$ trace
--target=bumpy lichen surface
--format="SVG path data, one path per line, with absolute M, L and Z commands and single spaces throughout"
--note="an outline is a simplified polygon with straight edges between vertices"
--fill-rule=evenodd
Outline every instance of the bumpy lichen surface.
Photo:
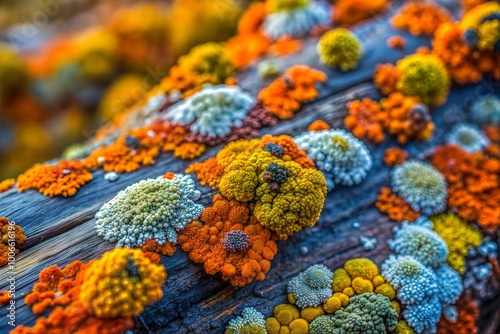
M 274 316 L 266 319 L 266 327 L 268 334 L 292 333 L 303 334 L 308 333 L 309 329 L 309 322 L 301 316 L 301 312 L 296 306 L 288 304 L 279 304 L 274 309 Z
M 190 53 L 181 57 L 178 62 L 179 68 L 199 75 L 204 75 L 208 77 L 213 77 L 212 81 L 222 83 L 234 73 L 235 68 L 225 48 L 219 43 L 210 42 L 196 46 L 191 49 Z
M 225 334 L 267 334 L 266 330 L 264 316 L 258 311 L 255 308 L 249 307 L 243 309 L 241 315 L 230 321 L 226 329 Z
M 448 212 L 430 218 L 433 224 L 432 229 L 446 242 L 449 252 L 447 260 L 449 265 L 460 273 L 463 274 L 465 270 L 465 258 L 468 253 L 468 251 L 481 245 L 482 241 L 482 235 L 477 229 L 454 213 Z
M 498 51 L 499 46 L 498 40 L 500 40 L 500 17 L 500 4 L 496 1 L 481 4 L 473 8 L 464 14 L 460 23 L 460 27 L 463 32 L 463 38 L 469 46 L 479 49 L 481 51 L 493 50 Z
M 391 175 L 391 179 L 392 189 L 416 210 L 428 215 L 442 212 L 446 208 L 447 190 L 447 184 L 443 176 L 432 166 L 422 162 L 416 161 L 408 161 L 394 168 Z
M 19 253 L 18 246 L 25 242 L 26 238 L 23 230 L 21 226 L 17 225 L 14 221 L 10 221 L 7 217 L 0 217 L 0 267 L 6 266 L 9 261 L 9 253 L 13 248 L 15 255 Z M 12 257 L 11 261 L 15 261 L 14 257 Z
M 98 235 L 111 242 L 118 242 L 117 247 L 124 246 L 129 247 L 142 246 L 147 239 L 155 239 L 161 244 L 168 240 L 175 243 L 177 239 L 177 231 L 184 228 L 186 224 L 198 218 L 204 207 L 193 202 L 199 198 L 200 194 L 195 188 L 193 180 L 190 176 L 177 174 L 172 180 L 161 178 L 144 180 L 132 185 L 120 192 L 111 200 L 102 206 L 96 214 L 96 220 L 95 227 Z
M 243 286 L 255 280 L 263 280 L 271 265 L 271 261 L 277 252 L 277 246 L 273 239 L 271 231 L 259 224 L 255 217 L 251 214 L 247 204 L 223 199 L 219 194 L 213 197 L 214 206 L 204 209 L 199 221 L 195 221 L 189 224 L 179 234 L 179 243 L 184 251 L 188 252 L 190 259 L 198 263 L 203 263 L 205 271 L 212 275 L 220 273 L 223 280 L 228 280 L 233 286 Z M 230 241 L 235 235 L 238 242 Z
M 233 127 L 241 127 L 245 118 L 255 101 L 251 95 L 240 88 L 236 86 L 229 86 L 222 85 L 208 87 L 203 89 L 189 98 L 174 105 L 168 109 L 164 117 L 179 125 L 189 125 L 191 131 L 214 137 L 226 135 L 230 133 Z
M 366 176 L 372 165 L 372 161 L 370 153 L 367 147 L 360 141 L 344 130 L 340 129 L 330 129 L 330 130 L 307 132 L 295 137 L 295 139 L 299 147 L 307 152 L 308 156 L 314 161 L 316 165 L 325 175 L 327 182 L 328 188 L 332 189 L 336 184 L 340 184 L 349 186 L 360 183 Z
M 361 53 L 361 46 L 360 42 L 349 30 L 342 28 L 338 28 L 329 31 L 322 36 L 318 43 L 317 47 L 321 62 L 329 66 L 345 71 L 352 70 L 357 66 Z
M 302 37 L 308 34 L 312 28 L 319 25 L 328 24 L 329 22 L 328 7 L 323 3 L 306 0 L 297 1 L 283 0 L 272 0 L 267 3 L 267 8 L 268 14 L 263 23 L 263 31 L 269 38 L 276 39 L 285 36 L 298 37 Z
M 287 289 L 288 293 L 293 295 L 296 305 L 301 308 L 318 306 L 332 296 L 332 271 L 323 265 L 313 265 L 289 281 Z
M 430 54 L 426 55 L 420 54 L 417 54 L 408 56 L 397 63 L 397 69 L 400 71 L 401 75 L 397 83 L 397 89 L 404 94 L 408 96 L 416 96 L 424 103 L 430 105 L 440 105 L 445 102 L 449 92 L 450 83 L 450 79 L 445 67 L 439 58 Z
M 430 229 L 432 223 L 425 218 L 421 218 L 414 223 L 404 223 L 396 230 L 394 239 L 389 241 L 389 246 L 397 253 L 403 255 L 410 255 L 421 262 L 422 264 L 436 268 L 446 261 L 448 254 L 448 249 L 444 240 L 435 232 Z
M 420 218 L 420 213 L 416 211 L 402 198 L 393 193 L 389 187 L 383 187 L 380 192 L 378 196 L 377 201 L 375 205 L 380 212 L 387 214 L 390 219 L 398 222 L 405 221 L 415 221 L 419 216 Z
M 321 316 L 314 320 L 310 325 L 310 334 L 363 333 L 393 333 L 397 324 L 398 314 L 391 306 L 389 298 L 375 293 L 364 293 L 350 298 L 350 304 L 344 309 L 339 310 L 332 316 Z
M 99 318 L 131 317 L 140 314 L 145 306 L 161 298 L 162 294 L 162 287 L 166 279 L 165 267 L 154 263 L 144 256 L 142 250 L 118 248 L 104 254 L 99 260 L 95 261 L 86 268 L 80 292 L 80 299 L 83 306 L 92 311 L 93 314 Z
M 483 150 L 489 143 L 488 138 L 484 134 L 477 126 L 470 124 L 463 123 L 455 126 L 448 134 L 446 138 L 448 144 L 454 144 L 459 146 L 466 151 L 471 152 L 475 152 Z

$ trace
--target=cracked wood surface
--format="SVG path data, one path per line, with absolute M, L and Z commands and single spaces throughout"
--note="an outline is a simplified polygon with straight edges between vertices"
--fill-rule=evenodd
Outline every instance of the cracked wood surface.
M 367 144 L 373 156 L 374 166 L 366 178 L 360 185 L 352 187 L 338 187 L 328 194 L 322 215 L 317 225 L 297 233 L 286 241 L 278 241 L 278 252 L 264 281 L 252 283 L 242 288 L 233 287 L 219 277 L 206 274 L 202 265 L 193 263 L 180 248 L 172 257 L 162 257 L 162 263 L 167 267 L 168 279 L 163 289 L 164 295 L 160 301 L 148 307 L 137 322 L 137 333 L 222 333 L 228 321 L 244 306 L 253 306 L 269 317 L 275 305 L 286 301 L 286 285 L 289 279 L 312 264 L 323 263 L 332 268 L 340 267 L 347 259 L 366 255 L 379 264 L 390 254 L 386 241 L 392 237 L 393 222 L 376 210 L 374 203 L 380 187 L 389 185 L 389 169 L 382 162 L 383 150 L 396 144 L 393 138 L 389 138 L 379 145 Z M 118 191 L 140 180 L 161 175 L 168 171 L 183 172 L 192 161 L 181 161 L 163 152 L 153 165 L 143 167 L 137 171 L 121 175 L 116 182 L 105 182 L 102 171 L 93 171 L 94 179 L 82 187 L 73 198 L 47 198 L 35 191 L 26 191 L 20 195 L 15 188 L 0 195 L 0 216 L 7 216 L 22 226 L 28 238 L 17 257 L 16 316 L 17 324 L 32 326 L 36 318 L 22 300 L 37 280 L 40 270 L 52 264 L 63 266 L 77 259 L 87 261 L 101 256 L 104 252 L 113 248 L 114 244 L 104 241 L 95 234 L 93 217 L 102 204 L 114 197 Z M 405 50 L 391 50 L 386 47 L 386 39 L 395 33 L 382 16 L 354 29 L 364 44 L 364 55 L 357 70 L 346 73 L 330 70 L 319 64 L 314 50 L 316 39 L 310 39 L 304 43 L 304 50 L 298 54 L 281 60 L 285 68 L 293 64 L 305 64 L 325 71 L 330 79 L 322 87 L 320 96 L 315 102 L 305 106 L 294 118 L 281 122 L 272 129 L 263 129 L 262 133 L 298 135 L 315 119 L 324 119 L 333 127 L 342 127 L 346 102 L 365 97 L 379 99 L 380 95 L 369 80 L 376 63 L 394 62 L 415 50 L 418 46 L 430 44 L 429 39 L 398 32 L 406 38 L 408 46 Z M 467 118 L 466 106 L 472 98 L 495 88 L 485 79 L 481 84 L 464 87 L 453 87 L 447 104 L 432 111 L 437 130 L 434 139 L 425 143 L 412 142 L 404 147 L 413 158 L 422 156 L 435 145 L 443 142 L 443 135 L 455 124 Z M 259 78 L 254 67 L 239 75 L 241 86 L 255 94 L 267 83 Z M 378 242 L 374 250 L 367 252 L 361 246 L 358 238 L 363 235 L 377 238 Z M 208 149 L 198 161 L 214 156 L 222 145 Z M 210 203 L 211 190 L 205 187 L 202 202 L 206 205 Z M 11 330 L 3 320 L 0 324 L 0 334 Z M 0 269 L 0 277 L 7 277 L 6 267 Z M 5 320 L 6 308 L 0 308 L 0 317 Z M 0 290 L 6 289 L 6 282 L 1 280 Z M 360 223 L 360 228 L 353 228 L 354 222 Z

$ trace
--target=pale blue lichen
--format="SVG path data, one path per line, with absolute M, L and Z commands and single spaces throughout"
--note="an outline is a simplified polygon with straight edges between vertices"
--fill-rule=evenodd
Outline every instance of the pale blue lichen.
M 433 271 L 411 256 L 405 255 L 396 255 L 392 254 L 382 263 L 382 275 L 397 291 L 397 295 L 401 302 L 406 305 L 411 304 L 416 304 L 421 302 L 425 299 L 432 295 L 437 294 L 438 290 L 435 273 Z
M 475 152 L 483 150 L 490 143 L 488 139 L 484 134 L 477 126 L 470 124 L 458 124 L 449 133 L 446 138 L 447 143 L 457 145 L 466 151 L 471 152 Z
M 264 315 L 252 307 L 245 307 L 242 312 L 241 315 L 230 321 L 226 329 L 226 334 L 244 334 L 248 333 L 261 334 L 266 334 L 267 332 L 265 325 Z
M 161 178 L 143 180 L 128 187 L 120 192 L 112 199 L 101 207 L 95 216 L 96 220 L 95 227 L 98 235 L 111 242 L 118 242 L 116 247 L 140 247 L 149 239 L 155 239 L 160 245 L 168 241 L 173 243 L 177 242 L 177 231 L 184 228 L 186 224 L 198 218 L 203 210 L 203 205 L 194 203 L 200 196 L 200 192 L 196 190 L 193 179 L 188 175 L 176 174 L 172 180 Z
M 414 210 L 419 211 L 426 215 L 431 215 L 439 213 L 445 210 L 447 198 L 447 184 L 442 174 L 429 164 L 418 161 L 408 161 L 394 168 L 391 174 L 391 181 L 392 189 L 410 205 Z
M 287 36 L 292 38 L 305 36 L 316 26 L 330 24 L 329 6 L 322 2 L 311 1 L 310 3 L 305 6 L 289 10 L 283 10 L 267 15 L 263 23 L 264 32 L 269 38 L 274 39 Z
M 333 272 L 324 265 L 313 265 L 289 281 L 287 289 L 288 293 L 292 293 L 296 300 L 296 305 L 301 308 L 318 306 L 332 296 L 333 292 L 331 286 L 332 282 Z
M 186 99 L 175 104 L 168 109 L 163 116 L 166 119 L 171 120 L 174 124 L 185 125 L 189 125 L 191 131 L 214 138 L 226 135 L 230 133 L 234 127 L 241 127 L 244 119 L 255 102 L 255 98 L 250 94 L 237 86 L 217 85 L 219 86 L 208 86 Z
M 423 302 L 412 305 L 407 305 L 403 313 L 404 318 L 416 333 L 436 333 L 436 326 L 440 319 L 442 311 L 442 307 L 438 297 L 436 295 L 432 295 Z
M 461 277 L 459 273 L 447 265 L 444 265 L 439 268 L 435 270 L 438 286 L 438 294 L 440 302 L 444 305 L 454 304 L 459 298 L 463 290 L 463 285 Z
M 307 152 L 308 157 L 314 161 L 318 169 L 322 171 L 327 181 L 328 190 L 334 189 L 335 184 L 340 184 L 350 186 L 360 183 L 365 178 L 372 167 L 372 159 L 369 150 L 361 141 L 342 129 L 330 129 L 321 131 L 305 132 L 294 138 L 298 146 Z
M 448 254 L 448 250 L 446 242 L 435 232 L 431 229 L 432 223 L 424 217 L 418 219 L 415 223 L 404 222 L 400 227 L 396 227 L 394 239 L 388 242 L 390 248 L 400 255 L 410 255 L 424 265 L 436 268 L 442 265 L 447 260 Z
M 472 116 L 474 122 L 480 125 L 500 125 L 500 97 L 494 94 L 486 94 L 475 99 L 470 108 Z

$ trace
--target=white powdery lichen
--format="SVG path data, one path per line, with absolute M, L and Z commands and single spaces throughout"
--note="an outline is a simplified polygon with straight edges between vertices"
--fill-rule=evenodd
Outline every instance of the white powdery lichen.
M 226 135 L 230 133 L 233 127 L 241 127 L 244 119 L 255 102 L 254 97 L 237 86 L 217 85 L 219 86 L 207 86 L 200 91 L 184 100 L 177 103 L 167 109 L 163 117 L 178 125 L 190 125 L 190 130 L 213 138 Z
M 327 181 L 328 190 L 334 189 L 335 184 L 340 184 L 350 186 L 358 184 L 365 178 L 372 167 L 372 159 L 369 150 L 361 141 L 342 129 L 331 129 L 322 131 L 306 132 L 294 138 L 298 146 L 307 152 L 308 157 L 314 161 L 318 169 L 322 171 Z
M 470 124 L 458 124 L 453 128 L 447 136 L 446 140 L 448 144 L 454 144 L 459 146 L 466 151 L 471 152 L 475 152 L 483 150 L 487 146 L 489 145 L 489 140 L 477 126 Z
M 194 182 L 189 175 L 176 174 L 172 180 L 161 178 L 144 180 L 132 185 L 121 191 L 111 200 L 103 205 L 95 216 L 96 220 L 95 227 L 98 235 L 111 242 L 118 242 L 116 247 L 140 247 L 149 239 L 155 239 L 160 245 L 168 241 L 173 243 L 177 242 L 177 231 L 184 228 L 186 224 L 198 218 L 203 210 L 203 205 L 193 202 L 199 199 L 200 193 L 195 187 Z
M 447 195 L 447 185 L 443 176 L 431 165 L 417 161 L 408 161 L 394 168 L 391 174 L 391 181 L 392 189 L 409 204 L 414 210 L 419 211 L 426 215 L 433 215 L 444 211 L 446 207 Z
M 487 94 L 476 99 L 471 106 L 471 110 L 472 118 L 474 122 L 480 125 L 500 125 L 500 98 L 493 94 Z
M 293 37 L 302 37 L 308 34 L 313 27 L 320 25 L 325 25 L 330 23 L 329 7 L 325 3 L 313 1 L 305 7 L 292 10 L 286 10 L 267 15 L 267 16 L 263 24 L 264 33 L 270 38 L 275 39 L 286 36 Z

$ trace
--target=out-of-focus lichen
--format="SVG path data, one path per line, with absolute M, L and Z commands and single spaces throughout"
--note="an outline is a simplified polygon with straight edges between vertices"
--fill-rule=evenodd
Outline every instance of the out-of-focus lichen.
M 476 303 L 472 299 L 468 293 L 464 293 L 456 305 L 457 317 L 455 321 L 448 319 L 444 316 L 443 316 L 438 324 L 437 330 L 437 334 L 476 334 L 478 330 L 476 323 L 479 313 L 479 309 Z
M 472 104 L 470 109 L 472 116 L 474 122 L 480 125 L 491 125 L 500 126 L 500 98 L 493 94 L 486 94 L 475 99 Z
M 381 107 L 379 103 L 368 98 L 364 98 L 361 100 L 355 100 L 347 104 L 348 109 L 346 118 L 344 119 L 344 123 L 347 128 L 352 131 L 353 135 L 361 139 L 365 137 L 376 143 L 380 143 L 385 137 L 382 126 L 382 118 L 383 114 L 381 111 Z
M 500 36 L 500 4 L 495 1 L 484 3 L 479 5 L 466 12 L 463 16 L 459 26 L 463 31 L 463 37 L 466 43 L 471 47 L 476 48 L 481 51 L 485 51 L 494 50 L 498 52 Z
M 330 20 L 328 13 L 328 6 L 324 3 L 306 0 L 271 0 L 266 2 L 267 15 L 262 25 L 264 33 L 271 39 L 277 39 L 284 36 L 297 37 L 302 37 L 308 34 L 314 27 L 328 24 Z
M 445 209 L 448 192 L 447 189 L 447 184 L 443 175 L 431 165 L 418 161 L 408 161 L 395 167 L 391 174 L 391 183 L 393 191 L 403 198 L 413 209 L 427 215 L 439 213 Z
M 170 120 L 175 124 L 189 127 L 192 132 L 196 132 L 213 137 L 228 135 L 233 127 L 241 127 L 244 119 L 255 101 L 251 95 L 240 88 L 236 86 L 229 86 L 221 85 L 219 86 L 211 86 L 203 89 L 185 100 L 175 104 L 167 110 L 163 117 Z
M 383 159 L 385 164 L 390 167 L 393 167 L 401 164 L 405 162 L 408 158 L 408 153 L 404 150 L 398 147 L 390 147 L 385 150 Z
M 378 64 L 375 68 L 373 75 L 373 81 L 376 87 L 379 89 L 382 94 L 386 96 L 396 91 L 397 89 L 397 83 L 401 76 L 401 71 L 392 64 Z
M 410 2 L 405 4 L 401 10 L 392 17 L 392 25 L 396 28 L 402 30 L 407 30 L 414 35 L 432 35 L 437 28 L 437 27 L 446 22 L 449 22 L 451 16 L 445 9 L 434 3 L 428 3 Z
M 460 146 L 463 149 L 468 152 L 476 152 L 481 151 L 489 145 L 489 140 L 478 127 L 472 124 L 461 123 L 457 125 L 447 134 L 446 141 L 448 144 L 452 144 Z
M 204 264 L 205 271 L 212 275 L 221 273 L 224 280 L 229 280 L 233 286 L 243 286 L 255 280 L 263 280 L 270 267 L 270 262 L 274 257 L 277 251 L 277 247 L 270 230 L 259 224 L 255 217 L 251 214 L 247 204 L 223 199 L 220 195 L 215 195 L 213 199 L 214 205 L 204 209 L 200 217 L 200 221 L 195 221 L 187 225 L 179 234 L 179 243 L 184 251 L 188 252 L 190 258 L 195 262 Z M 246 249 L 233 247 L 226 249 L 224 240 L 230 234 L 237 230 L 241 231 L 249 237 Z
M 308 156 L 314 161 L 318 169 L 324 173 L 329 190 L 333 189 L 336 184 L 340 184 L 350 186 L 360 183 L 366 176 L 372 166 L 372 159 L 368 148 L 359 140 L 344 130 L 340 129 L 332 129 L 322 131 L 306 132 L 294 138 L 299 147 L 307 152 Z
M 342 28 L 338 28 L 329 31 L 324 34 L 319 41 L 317 47 L 321 62 L 329 66 L 345 71 L 356 69 L 361 53 L 361 43 L 349 30 Z
M 146 240 L 155 239 L 161 244 L 167 241 L 175 243 L 177 239 L 177 231 L 184 228 L 188 223 L 198 218 L 204 207 L 193 202 L 199 198 L 200 194 L 195 188 L 191 176 L 178 174 L 171 180 L 163 178 L 144 180 L 132 185 L 120 192 L 111 200 L 102 206 L 96 214 L 96 220 L 95 227 L 98 235 L 111 242 L 118 242 L 117 246 L 135 247 L 143 245 Z
M 431 54 L 416 54 L 405 57 L 397 63 L 397 68 L 401 74 L 396 86 L 400 92 L 407 96 L 416 96 L 424 103 L 428 105 L 442 105 L 446 100 L 449 92 L 450 84 L 450 79 L 445 67 L 439 58 Z
M 13 178 L 9 178 L 0 182 L 0 193 L 2 193 L 14 187 L 16 180 Z
M 22 244 L 26 241 L 26 237 L 23 230 L 21 226 L 15 224 L 15 222 L 10 220 L 6 217 L 0 217 L 0 268 L 6 265 L 10 262 L 15 260 L 13 257 L 14 255 L 19 254 L 18 246 Z
M 334 24 L 342 26 L 349 26 L 353 24 L 369 18 L 387 9 L 389 5 L 389 1 L 387 0 L 335 0 L 334 3 L 333 16 Z
M 30 189 L 36 189 L 46 196 L 61 196 L 66 197 L 75 195 L 78 189 L 83 185 L 91 181 L 93 176 L 81 162 L 77 160 L 62 160 L 54 164 L 37 164 L 22 174 L 17 179 L 17 185 L 20 192 Z
M 319 94 L 315 84 L 327 81 L 326 75 L 322 72 L 303 65 L 295 65 L 287 70 L 284 75 L 275 80 L 271 84 L 260 91 L 258 97 L 266 108 L 273 114 L 282 119 L 286 119 L 291 118 L 296 111 L 299 110 L 303 103 L 310 102 L 314 100 Z

